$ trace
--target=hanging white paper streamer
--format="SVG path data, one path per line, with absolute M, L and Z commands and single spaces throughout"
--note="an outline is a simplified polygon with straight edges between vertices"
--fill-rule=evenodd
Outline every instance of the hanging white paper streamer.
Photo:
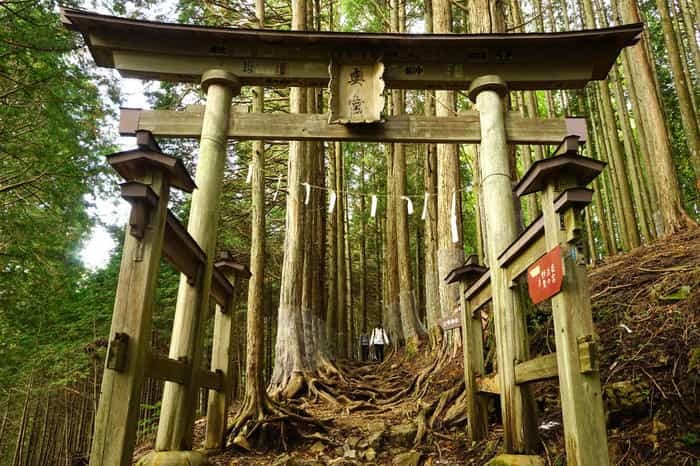
M 402 195 L 401 198 L 407 202 L 407 211 L 408 215 L 412 215 L 414 211 L 413 206 L 413 204 L 411 200 L 408 196 Z
M 272 200 L 275 201 L 277 200 L 277 195 L 279 194 L 280 190 L 280 184 L 282 184 L 282 175 L 281 175 L 277 177 L 277 187 L 275 188 L 275 192 L 272 196 Z
M 305 186 L 305 199 L 304 204 L 307 205 L 309 204 L 310 197 L 310 193 L 311 185 L 307 182 L 305 182 L 301 184 Z
M 459 238 L 457 222 L 456 209 L 456 192 L 453 192 L 451 210 L 451 229 L 452 239 L 453 243 L 459 243 Z
M 372 195 L 371 200 L 371 212 L 370 214 L 373 219 L 376 215 L 377 203 L 377 197 L 376 195 Z
M 337 196 L 335 191 L 331 191 L 330 194 L 329 205 L 328 212 L 329 214 L 333 213 L 336 201 Z
M 423 209 L 421 217 L 421 220 L 425 220 L 427 215 L 428 205 L 429 192 L 424 192 L 424 198 Z

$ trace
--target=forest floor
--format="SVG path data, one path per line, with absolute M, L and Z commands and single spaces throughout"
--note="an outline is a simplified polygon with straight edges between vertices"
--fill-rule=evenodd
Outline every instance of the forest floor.
M 700 372 L 700 227 L 624 254 L 608 258 L 590 271 L 594 316 L 600 339 L 600 373 L 603 384 L 608 426 L 608 444 L 613 465 L 700 465 L 700 405 L 697 400 Z M 326 432 L 299 429 L 303 436 L 278 435 L 268 437 L 263 450 L 244 451 L 234 447 L 210 460 L 215 465 L 390 465 L 481 465 L 501 451 L 502 434 L 496 397 L 492 398 L 489 406 L 491 421 L 488 439 L 474 444 L 466 438 L 463 410 L 461 352 L 450 344 L 437 350 L 415 354 L 393 353 L 383 364 L 348 362 L 337 364 L 342 376 L 324 383 L 334 399 L 308 397 L 296 401 L 295 405 L 329 425 Z M 566 464 L 557 384 L 556 380 L 534 384 L 533 389 L 537 403 L 542 449 L 540 453 L 548 465 Z M 552 333 L 551 310 L 544 306 L 530 310 L 528 318 L 533 356 L 555 351 Z M 493 353 L 487 353 L 488 366 L 492 365 Z M 200 420 L 198 431 L 200 436 L 203 426 Z

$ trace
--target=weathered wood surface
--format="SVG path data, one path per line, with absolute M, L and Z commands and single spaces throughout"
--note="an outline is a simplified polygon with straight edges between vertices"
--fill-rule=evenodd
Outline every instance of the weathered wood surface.
M 157 205 L 151 210 L 143 237 L 139 239 L 126 231 L 110 333 L 110 342 L 114 341 L 116 334 L 125 334 L 128 338 L 123 349 L 126 353 L 122 367 L 117 370 L 107 368 L 103 375 L 100 400 L 95 422 L 95 430 L 90 457 L 90 466 L 131 466 L 137 426 L 141 388 L 144 376 L 144 368 L 151 339 L 152 309 L 160 261 L 169 195 L 169 184 L 165 173 L 154 170 L 142 179 L 130 180 L 148 183 L 159 199 Z
M 240 140 L 251 140 L 262 139 L 268 141 L 301 140 L 319 140 L 410 143 L 480 143 L 481 136 L 478 112 L 464 112 L 456 116 L 444 117 L 417 115 L 388 116 L 383 123 L 364 125 L 350 125 L 330 124 L 326 114 L 254 113 L 233 112 L 228 127 L 228 137 Z M 158 137 L 198 138 L 201 133 L 203 109 L 197 108 L 186 111 L 162 110 L 146 110 L 122 108 L 120 116 L 120 135 L 132 135 L 138 130 L 148 130 Z M 531 119 L 521 117 L 517 112 L 507 112 L 505 120 L 507 141 L 512 144 L 556 145 L 565 137 L 572 134 L 579 135 L 585 140 L 586 124 L 584 119 L 574 118 Z
M 480 392 L 493 394 L 500 395 L 500 386 L 499 377 L 498 373 L 492 373 L 477 377 L 476 378 L 477 385 Z
M 207 406 L 207 424 L 204 445 L 206 449 L 219 449 L 225 447 L 225 434 L 228 408 L 230 404 L 232 395 L 233 351 L 234 341 L 234 313 L 237 293 L 229 296 L 224 306 L 216 306 L 213 332 L 211 362 L 210 371 L 219 375 L 222 386 L 218 389 L 209 390 Z M 247 267 L 243 272 L 233 267 L 239 265 L 228 261 L 217 262 L 215 269 L 223 274 L 226 279 L 238 286 L 244 282 L 250 275 Z M 236 275 L 241 274 L 243 278 Z
M 483 335 L 483 330 L 480 316 L 475 318 L 465 299 L 466 281 L 460 281 L 460 304 L 462 325 L 463 353 L 463 364 L 468 423 L 468 433 L 471 440 L 478 441 L 486 437 L 488 430 L 488 411 L 485 399 L 479 396 L 479 389 L 477 381 L 477 377 L 484 374 Z
M 487 254 L 490 271 L 497 363 L 500 387 L 501 411 L 504 433 L 504 447 L 507 452 L 530 452 L 538 449 L 537 418 L 533 397 L 529 386 L 516 384 L 514 370 L 516 360 L 529 360 L 529 348 L 522 296 L 511 287 L 507 271 L 497 265 L 499 254 L 518 237 L 515 207 L 513 196 L 509 157 L 505 129 L 504 96 L 508 93 L 503 80 L 497 76 L 485 76 L 471 85 L 470 96 L 479 110 L 482 132 L 479 161 L 481 182 L 481 193 L 484 207 L 487 243 Z
M 187 381 L 188 373 L 188 362 L 169 358 L 166 356 L 154 353 L 150 353 L 146 361 L 145 370 L 146 376 L 158 380 L 174 382 L 178 384 L 183 384 Z
M 386 68 L 383 78 L 390 88 L 441 88 L 466 89 L 474 78 L 489 73 L 499 73 L 512 90 L 581 87 L 591 79 L 604 79 L 622 47 L 636 43 L 643 25 L 628 25 L 602 30 L 555 33 L 470 35 L 447 34 L 423 35 L 278 31 L 220 28 L 150 22 L 105 16 L 65 7 L 62 11 L 62 21 L 69 28 L 82 34 L 98 66 L 115 67 L 125 76 L 149 79 L 196 82 L 208 69 L 222 69 L 239 76 L 243 85 L 325 87 L 329 79 L 328 71 L 329 57 L 342 55 L 350 51 L 369 51 L 383 57 Z
M 515 384 L 521 384 L 543 380 L 551 378 L 557 377 L 557 368 L 556 353 L 550 353 L 515 365 Z
M 527 271 L 528 267 L 547 252 L 544 229 L 544 218 L 541 216 L 536 219 L 499 255 L 498 260 L 499 267 L 504 268 L 510 281 L 511 286 L 515 286 L 517 279 Z M 479 308 L 491 301 L 490 272 L 487 271 L 467 289 L 465 296 L 472 311 L 476 312 Z M 589 204 L 592 198 L 592 191 L 584 188 L 574 188 L 564 191 L 555 199 L 554 208 L 558 212 L 572 206 L 580 209 Z
M 568 463 L 582 466 L 609 465 L 605 419 L 600 378 L 596 362 L 595 342 L 597 338 L 592 318 L 589 284 L 587 274 L 584 242 L 580 212 L 576 206 L 569 207 L 560 213 L 555 212 L 555 201 L 565 189 L 579 187 L 574 176 L 554 176 L 543 194 L 542 203 L 547 250 L 560 246 L 564 256 L 564 283 L 561 292 L 552 298 L 552 307 L 565 441 Z
M 180 385 L 185 385 L 188 381 L 190 375 L 191 365 L 184 360 L 180 360 L 172 359 L 164 355 L 154 353 L 150 353 L 147 358 L 144 367 L 145 375 L 150 378 L 176 383 Z M 221 374 L 215 371 L 208 371 L 200 368 L 197 378 L 201 387 L 208 388 L 217 392 L 223 392 L 224 382 Z
M 178 271 L 187 276 L 190 284 L 195 284 L 199 276 L 203 272 L 207 262 L 205 254 L 180 221 L 172 212 L 168 210 L 162 251 L 164 256 Z M 214 269 L 211 290 L 211 295 L 219 305 L 224 306 L 233 292 L 233 286 L 220 271 Z
M 240 90 L 235 77 L 218 69 L 208 73 L 203 79 L 206 88 L 207 98 L 196 177 L 197 190 L 193 194 L 188 226 L 188 232 L 201 247 L 208 259 L 201 278 L 192 286 L 184 275 L 180 281 L 169 356 L 175 359 L 185 357 L 191 365 L 188 378 L 185 385 L 166 382 L 156 442 L 156 450 L 179 450 L 192 448 L 196 393 L 199 388 L 199 368 L 202 352 L 203 321 L 209 310 L 209 294 L 212 286 L 213 264 L 221 187 L 226 156 L 226 136 L 233 93 Z

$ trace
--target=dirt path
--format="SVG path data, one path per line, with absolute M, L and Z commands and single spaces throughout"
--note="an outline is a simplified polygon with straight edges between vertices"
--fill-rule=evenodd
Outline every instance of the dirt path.
M 373 363 L 365 365 L 340 363 L 339 368 L 346 380 L 336 380 L 333 386 L 327 380 L 324 385 L 337 401 L 333 402 L 326 398 L 300 400 L 295 406 L 320 419 L 325 420 L 329 426 L 328 432 L 305 432 L 306 438 L 287 444 L 287 452 L 277 439 L 271 441 L 268 453 L 248 453 L 241 451 L 230 451 L 223 455 L 210 458 L 214 465 L 304 465 L 308 466 L 335 465 L 388 465 L 392 464 L 411 465 L 450 465 L 483 464 L 482 455 L 468 449 L 464 431 L 464 418 L 450 425 L 442 425 L 439 412 L 432 428 L 426 427 L 416 444 L 419 427 L 417 420 L 422 409 L 431 404 L 435 406 L 442 395 L 455 385 L 459 368 L 455 358 L 450 354 L 444 355 L 442 366 L 438 368 L 434 353 L 421 357 L 409 358 L 402 354 L 392 354 L 383 365 Z M 461 387 L 456 387 L 454 399 L 461 391 Z M 492 441 L 495 450 L 498 442 Z

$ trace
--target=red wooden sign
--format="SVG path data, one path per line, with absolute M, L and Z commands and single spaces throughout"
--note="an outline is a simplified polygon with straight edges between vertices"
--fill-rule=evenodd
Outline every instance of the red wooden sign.
M 562 254 L 560 246 L 556 246 L 528 268 L 527 278 L 529 295 L 535 305 L 557 294 L 561 291 L 563 280 L 563 263 Z
M 450 330 L 461 327 L 461 313 L 459 310 L 447 317 L 440 320 L 440 324 L 444 331 Z

